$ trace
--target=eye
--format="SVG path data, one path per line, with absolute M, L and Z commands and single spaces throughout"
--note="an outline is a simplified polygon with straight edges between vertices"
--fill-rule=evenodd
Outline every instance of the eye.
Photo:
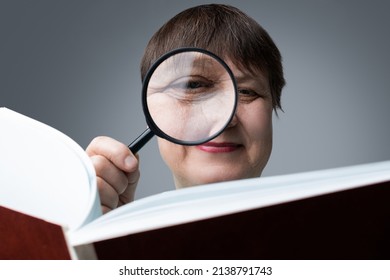
M 178 90 L 189 93 L 195 93 L 199 91 L 204 91 L 212 87 L 213 86 L 213 82 L 203 77 L 184 77 L 177 80 L 170 85 L 170 87 L 176 90 Z
M 198 75 L 189 75 L 187 76 L 182 76 L 162 87 L 161 93 L 163 93 L 170 97 L 175 99 L 178 101 L 186 103 L 191 102 L 191 104 L 203 101 L 210 98 L 214 96 L 216 83 L 208 78 Z
M 240 102 L 249 103 L 260 97 L 260 96 L 256 91 L 249 89 L 238 89 L 239 96 L 239 100 Z
M 258 94 L 254 91 L 249 89 L 238 89 L 239 94 L 245 95 L 248 96 L 256 95 Z
M 183 88 L 190 89 L 195 89 L 200 88 L 205 86 L 206 85 L 198 81 L 188 81 L 184 86 Z

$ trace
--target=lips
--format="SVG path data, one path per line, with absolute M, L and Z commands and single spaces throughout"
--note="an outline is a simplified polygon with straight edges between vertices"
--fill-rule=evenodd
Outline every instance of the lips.
M 223 142 L 208 142 L 197 146 L 197 148 L 205 152 L 214 153 L 228 153 L 233 152 L 243 146 L 235 143 Z

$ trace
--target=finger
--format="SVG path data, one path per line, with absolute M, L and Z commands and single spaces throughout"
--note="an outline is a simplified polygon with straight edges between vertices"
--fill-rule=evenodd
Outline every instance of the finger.
M 140 173 L 138 169 L 137 171 L 133 172 L 130 174 L 128 174 L 128 181 L 129 181 L 128 185 L 126 189 L 119 197 L 119 202 L 118 206 L 120 206 L 128 203 L 134 201 L 135 195 L 135 191 L 140 177 Z
M 114 209 L 109 208 L 104 205 L 101 205 L 101 209 L 103 214 L 105 214 L 111 211 L 112 210 Z
M 97 155 L 101 155 L 105 157 L 109 160 L 116 166 L 120 169 L 124 171 L 129 172 L 135 171 L 138 167 L 138 161 L 137 159 L 126 145 L 112 138 L 103 136 L 99 136 L 92 140 L 89 146 L 87 147 L 86 151 L 89 156 Z
M 117 207 L 119 202 L 119 197 L 115 190 L 103 179 L 101 177 L 97 177 L 97 183 L 100 199 L 101 204 L 103 212 L 104 213 Z
M 140 173 L 139 169 L 138 167 L 136 170 L 135 172 L 127 172 L 128 183 L 129 185 L 133 185 L 138 183 L 140 177 Z M 137 167 L 139 166 L 139 155 L 137 154 L 136 153 L 135 157 L 137 161 L 137 163 L 136 161 Z
M 132 176 L 125 173 L 119 169 L 110 161 L 104 157 L 99 155 L 95 155 L 90 157 L 96 172 L 96 175 L 101 178 L 111 186 L 116 191 L 117 195 L 122 194 L 126 189 L 128 185 L 128 176 Z

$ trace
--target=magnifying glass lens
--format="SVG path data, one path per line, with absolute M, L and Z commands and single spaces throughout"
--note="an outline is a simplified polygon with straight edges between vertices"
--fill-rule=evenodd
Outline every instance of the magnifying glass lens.
M 150 116 L 152 124 L 166 138 L 174 142 L 182 144 L 190 144 L 206 142 L 220 134 L 229 123 L 235 110 L 236 100 L 235 84 L 232 75 L 221 61 L 206 53 L 194 51 L 188 51 L 175 54 L 162 61 L 155 69 L 149 79 L 146 91 L 146 108 Z

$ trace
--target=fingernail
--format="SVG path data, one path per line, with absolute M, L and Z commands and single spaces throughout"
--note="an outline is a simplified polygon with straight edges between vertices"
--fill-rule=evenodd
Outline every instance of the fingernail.
M 135 158 L 132 156 L 127 156 L 125 159 L 125 166 L 128 168 L 132 168 L 135 162 Z

